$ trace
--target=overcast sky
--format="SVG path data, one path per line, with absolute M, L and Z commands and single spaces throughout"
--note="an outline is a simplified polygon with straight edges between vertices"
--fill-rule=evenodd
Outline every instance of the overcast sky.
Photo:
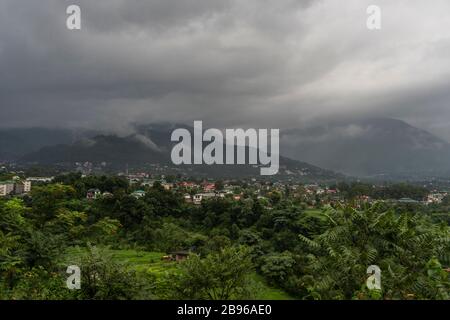
M 382 116 L 402 119 L 450 140 L 450 0 L 345 0 L 302 1 L 276 0 L 77 0 L 0 0 L 0 126 L 67 126 L 124 130 L 129 123 L 167 121 L 190 123 L 194 120 L 202 120 L 210 127 L 291 128 L 313 123 L 318 120 L 345 116 Z M 370 32 L 366 27 L 366 7 L 371 4 L 379 5 L 382 10 L 382 30 Z M 72 32 L 66 28 L 66 6 L 77 3 L 81 8 L 82 30 Z

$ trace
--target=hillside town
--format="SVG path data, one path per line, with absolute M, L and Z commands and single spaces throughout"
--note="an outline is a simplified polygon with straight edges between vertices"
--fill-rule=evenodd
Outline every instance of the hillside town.
M 160 184 L 163 189 L 173 191 L 182 195 L 185 202 L 199 205 L 205 200 L 217 198 L 226 198 L 238 201 L 242 199 L 255 197 L 262 200 L 271 198 L 274 194 L 283 195 L 303 203 L 308 207 L 320 207 L 327 205 L 343 204 L 351 199 L 355 207 L 381 200 L 392 203 L 426 205 L 441 204 L 450 193 L 446 187 L 438 188 L 431 188 L 425 183 L 416 187 L 422 190 L 418 195 L 402 194 L 384 194 L 383 190 L 389 190 L 389 184 L 378 184 L 357 182 L 359 181 L 327 183 L 320 182 L 314 183 L 296 183 L 292 181 L 268 181 L 251 178 L 238 180 L 232 179 L 219 180 L 215 179 L 189 179 L 184 176 L 164 175 L 156 170 L 155 173 L 143 172 L 123 172 L 113 175 L 126 181 L 130 186 L 130 195 L 138 199 L 146 195 L 146 188 L 150 188 L 156 183 Z M 2 177 L 8 177 L 0 180 L 0 197 L 28 195 L 32 189 L 32 185 L 45 185 L 54 181 L 55 176 L 28 176 L 22 171 L 8 171 L 3 166 Z M 110 192 L 96 187 L 89 189 L 86 193 L 86 198 L 91 200 L 101 197 L 110 197 L 114 195 Z M 87 177 L 92 176 L 81 171 L 79 177 Z M 353 188 L 358 190 L 347 190 Z

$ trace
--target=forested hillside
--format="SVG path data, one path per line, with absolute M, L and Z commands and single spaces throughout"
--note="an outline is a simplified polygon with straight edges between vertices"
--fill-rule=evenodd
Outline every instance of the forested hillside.
M 229 197 L 206 200 L 199 205 L 184 202 L 182 191 L 165 190 L 159 183 L 145 189 L 145 196 L 136 197 L 131 194 L 133 187 L 119 177 L 83 177 L 73 175 L 56 178 L 54 183 L 34 187 L 30 195 L 19 198 L 0 198 L 0 299 L 292 299 L 450 299 L 449 264 L 450 250 L 447 207 L 417 208 L 396 206 L 380 201 L 361 206 L 353 205 L 351 199 L 344 204 L 313 207 L 285 192 L 273 192 L 263 199 L 244 191 L 240 200 Z M 366 285 L 367 267 L 378 264 L 382 272 L 381 290 L 369 290 Z M 81 270 L 81 290 L 69 290 L 66 286 L 68 265 L 78 265 Z M 90 188 L 97 188 L 103 193 L 94 199 L 85 198 Z M 440 219 L 434 213 L 441 212 Z

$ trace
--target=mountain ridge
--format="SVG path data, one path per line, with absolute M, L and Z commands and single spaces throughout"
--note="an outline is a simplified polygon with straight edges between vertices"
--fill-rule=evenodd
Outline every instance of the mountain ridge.
M 388 118 L 374 118 L 370 119 L 342 121 L 315 127 L 307 130 L 295 129 L 284 132 L 281 141 L 287 156 L 296 159 L 300 158 L 304 161 L 326 168 L 356 176 L 391 175 L 419 176 L 448 174 L 450 170 L 450 144 L 428 132 L 410 125 L 401 120 Z
M 414 127 L 401 120 L 389 118 L 368 118 L 366 119 L 350 119 L 324 123 L 306 128 L 297 128 L 280 131 L 280 154 L 287 158 L 330 171 L 339 172 L 350 176 L 367 177 L 426 177 L 450 175 L 450 144 L 425 130 Z M 44 128 L 39 135 L 34 127 L 28 134 L 22 133 L 17 137 L 13 136 L 16 131 L 4 131 L 6 139 L 0 140 L 0 155 L 10 153 L 9 158 L 22 162 L 51 163 L 57 162 L 108 161 L 133 164 L 143 162 L 170 163 L 170 151 L 173 144 L 170 140 L 171 131 L 176 128 L 185 128 L 193 132 L 189 125 L 168 123 L 134 125 L 134 133 L 124 136 L 106 134 L 77 132 L 78 139 L 74 139 L 74 134 L 68 130 L 64 133 L 55 130 L 52 135 L 60 136 L 45 140 L 50 134 Z M 18 153 L 13 154 L 10 147 L 29 139 Z M 47 141 L 51 145 L 41 146 Z
M 90 138 L 83 139 L 69 145 L 59 144 L 61 145 L 43 147 L 38 151 L 28 154 L 20 158 L 20 162 L 32 164 L 63 164 L 67 165 L 75 163 L 91 162 L 98 163 L 108 163 L 117 169 L 122 168 L 126 165 L 133 166 L 140 166 L 144 164 L 159 164 L 165 166 L 174 166 L 170 158 L 171 148 L 174 143 L 170 141 L 170 134 L 159 131 L 160 136 L 154 139 L 155 135 L 148 132 L 148 127 L 146 130 L 123 137 L 112 135 L 100 135 Z M 311 165 L 307 163 L 280 156 L 280 169 L 278 177 L 282 176 L 307 180 L 323 180 L 344 179 L 343 175 Z M 259 165 L 182 165 L 176 167 L 188 172 L 199 174 L 205 174 L 215 177 L 227 177 L 256 176 L 260 175 Z M 165 140 L 162 144 L 161 141 L 165 136 Z

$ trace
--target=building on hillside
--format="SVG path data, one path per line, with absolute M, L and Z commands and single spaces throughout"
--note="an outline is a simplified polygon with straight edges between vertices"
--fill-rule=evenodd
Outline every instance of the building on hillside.
M 427 204 L 437 203 L 438 204 L 442 203 L 443 199 L 447 196 L 447 193 L 445 192 L 436 192 L 428 195 L 426 201 Z
M 31 181 L 26 181 L 26 180 L 24 181 L 16 181 L 14 185 L 14 193 L 18 195 L 21 194 L 25 194 L 30 192 L 31 190 Z
M 193 201 L 193 200 L 190 194 L 185 194 L 184 197 L 184 201 L 187 203 L 192 203 Z
M 4 182 L 0 182 L 0 196 L 6 196 L 11 194 L 14 193 L 15 186 L 15 182 L 13 181 L 2 181 Z
M 179 187 L 188 188 L 193 188 L 197 186 L 194 182 L 183 181 L 179 183 L 178 184 Z
M 149 174 L 145 172 L 140 172 L 142 173 L 127 174 L 125 175 L 128 179 L 139 180 L 145 179 L 149 178 Z
M 142 190 L 138 190 L 134 191 L 131 195 L 137 199 L 145 196 L 146 194 L 146 192 Z
M 187 251 L 178 251 L 170 253 L 170 257 L 171 256 L 173 261 L 182 261 L 188 259 L 190 253 Z
M 167 191 L 172 189 L 173 188 L 173 184 L 171 183 L 163 183 L 161 184 L 164 189 L 167 190 Z
M 210 192 L 212 193 L 199 193 L 194 195 L 193 198 L 193 203 L 196 204 L 201 204 L 202 201 L 206 199 L 210 199 L 218 197 L 222 197 L 218 194 L 214 193 Z
M 193 197 L 193 203 L 198 205 L 199 203 L 200 205 L 203 199 L 202 195 L 200 194 L 195 194 Z
M 13 195 L 19 195 L 29 193 L 31 190 L 31 181 L 26 181 L 20 180 L 20 178 L 15 176 L 16 180 L 12 180 L 0 182 L 0 196 Z
M 207 192 L 211 192 L 215 191 L 216 187 L 214 183 L 205 183 L 201 186 L 203 186 L 203 191 Z
M 26 193 L 24 191 L 24 186 L 23 184 L 19 182 L 15 182 L 14 186 L 14 190 L 13 194 L 18 195 Z
M 415 204 L 419 203 L 419 201 L 411 199 L 412 198 L 400 198 L 402 199 L 398 199 L 397 202 L 400 203 L 404 203 Z
M 86 198 L 89 199 L 96 199 L 101 195 L 101 191 L 98 189 L 89 189 L 87 192 Z
M 31 191 L 31 186 L 32 182 L 27 180 L 26 180 L 22 182 L 24 186 L 24 192 L 27 193 Z
M 53 181 L 54 177 L 29 177 L 25 180 L 32 182 L 40 182 L 44 183 L 51 182 Z
M 141 186 L 153 187 L 153 186 L 156 181 L 157 180 L 151 179 L 144 179 L 141 184 Z

